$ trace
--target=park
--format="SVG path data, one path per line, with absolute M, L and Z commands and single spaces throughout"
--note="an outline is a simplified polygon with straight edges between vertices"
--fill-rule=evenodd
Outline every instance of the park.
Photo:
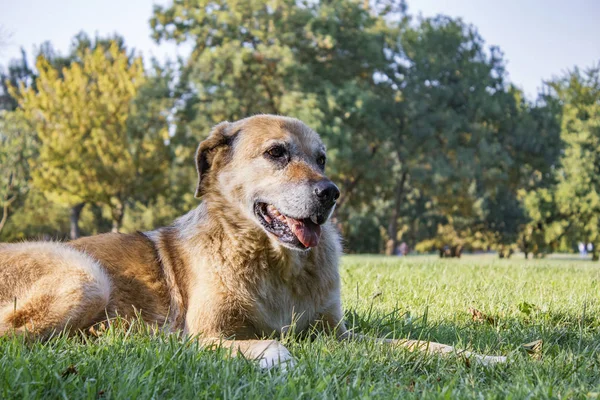
M 292 1 L 175 0 L 143 4 L 143 34 L 155 47 L 177 49 L 164 58 L 141 51 L 135 35 L 74 25 L 67 47 L 49 33 L 31 49 L 21 42 L 15 56 L 10 21 L 0 20 L 0 251 L 28 240 L 61 244 L 105 234 L 145 236 L 152 243 L 155 228 L 181 226 L 181 216 L 207 204 L 199 180 L 217 156 L 202 154 L 202 146 L 225 124 L 264 114 L 294 117 L 318 134 L 323 144 L 310 168 L 337 191 L 324 218 L 282 216 L 308 255 L 317 250 L 322 224 L 330 224 L 339 234 L 343 253 L 339 265 L 343 319 L 349 332 L 374 338 L 411 339 L 447 344 L 461 350 L 443 356 L 366 341 L 339 342 L 319 331 L 295 336 L 293 324 L 268 337 L 285 345 L 295 360 L 292 368 L 260 369 L 252 358 L 230 356 L 227 348 L 209 349 L 181 332 L 147 326 L 143 313 L 136 318 L 113 317 L 78 332 L 56 331 L 46 340 L 0 334 L 0 398 L 600 398 L 600 55 L 595 47 L 582 52 L 588 57 L 565 61 L 548 76 L 540 73 L 533 89 L 515 81 L 511 68 L 519 63 L 483 35 L 489 26 L 440 12 L 423 16 L 415 2 L 375 0 Z M 502 365 L 484 366 L 463 355 L 462 350 L 508 358 Z M 263 155 L 271 164 L 287 168 L 281 161 L 290 147 L 270 147 Z M 585 24 L 598 8 L 582 2 L 575 11 Z M 0 289 L 0 316 L 17 309 L 17 296 L 8 302 Z M 271 221 L 273 205 L 256 201 L 256 212 Z M 240 128 L 221 144 L 233 147 Z M 77 12 L 110 7 L 90 4 Z
M 293 371 L 261 370 L 252 362 L 199 348 L 172 336 L 150 337 L 142 324 L 127 326 L 116 324 L 87 337 L 58 337 L 46 343 L 26 345 L 18 339 L 0 339 L 0 395 L 4 398 L 99 398 L 148 398 L 340 398 L 595 398 L 599 390 L 600 304 L 597 297 L 600 271 L 587 260 L 552 258 L 546 260 L 500 259 L 488 255 L 439 260 L 436 255 L 392 258 L 365 255 L 344 257 L 342 264 L 343 299 L 347 312 L 346 319 L 351 328 L 366 334 L 427 339 L 488 353 L 502 353 L 510 358 L 510 363 L 490 368 L 469 364 L 459 356 L 450 358 L 426 355 L 367 343 L 344 344 L 323 335 L 312 340 L 281 338 L 298 360 Z M 469 309 L 481 311 L 474 315 Z

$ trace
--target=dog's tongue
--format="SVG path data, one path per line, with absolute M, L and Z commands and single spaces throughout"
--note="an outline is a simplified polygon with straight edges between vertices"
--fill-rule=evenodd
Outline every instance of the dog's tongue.
M 299 220 L 294 219 L 286 216 L 287 223 L 289 227 L 294 234 L 303 245 L 308 248 L 317 246 L 318 244 L 321 232 L 321 228 L 320 225 L 316 224 L 309 219 Z

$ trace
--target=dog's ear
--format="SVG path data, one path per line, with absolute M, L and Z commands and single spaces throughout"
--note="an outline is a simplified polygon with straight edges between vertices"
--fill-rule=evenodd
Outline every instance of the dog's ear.
M 215 156 L 224 148 L 230 146 L 235 134 L 231 128 L 231 124 L 225 121 L 225 122 L 220 123 L 213 128 L 208 138 L 201 142 L 196 153 L 196 167 L 198 174 L 198 181 L 195 196 L 197 198 L 201 197 L 204 192 L 206 185 L 207 174 L 215 162 Z

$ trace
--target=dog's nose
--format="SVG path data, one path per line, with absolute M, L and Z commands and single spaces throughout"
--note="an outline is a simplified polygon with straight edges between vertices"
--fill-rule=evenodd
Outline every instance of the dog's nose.
M 340 192 L 337 186 L 328 180 L 323 180 L 316 183 L 314 191 L 318 198 L 323 202 L 328 202 L 332 203 L 336 201 L 340 196 Z

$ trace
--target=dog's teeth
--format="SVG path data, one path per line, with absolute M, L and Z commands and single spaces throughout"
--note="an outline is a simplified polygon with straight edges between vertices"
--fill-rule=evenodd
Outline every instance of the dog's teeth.
M 277 220 L 278 219 L 283 222 L 286 222 L 286 217 L 280 214 L 277 216 Z
M 316 214 L 314 216 L 313 214 L 310 218 L 313 223 L 318 224 L 318 222 Z
M 272 205 L 268 205 L 267 208 L 267 212 L 271 215 L 276 217 L 280 215 L 280 212 Z

